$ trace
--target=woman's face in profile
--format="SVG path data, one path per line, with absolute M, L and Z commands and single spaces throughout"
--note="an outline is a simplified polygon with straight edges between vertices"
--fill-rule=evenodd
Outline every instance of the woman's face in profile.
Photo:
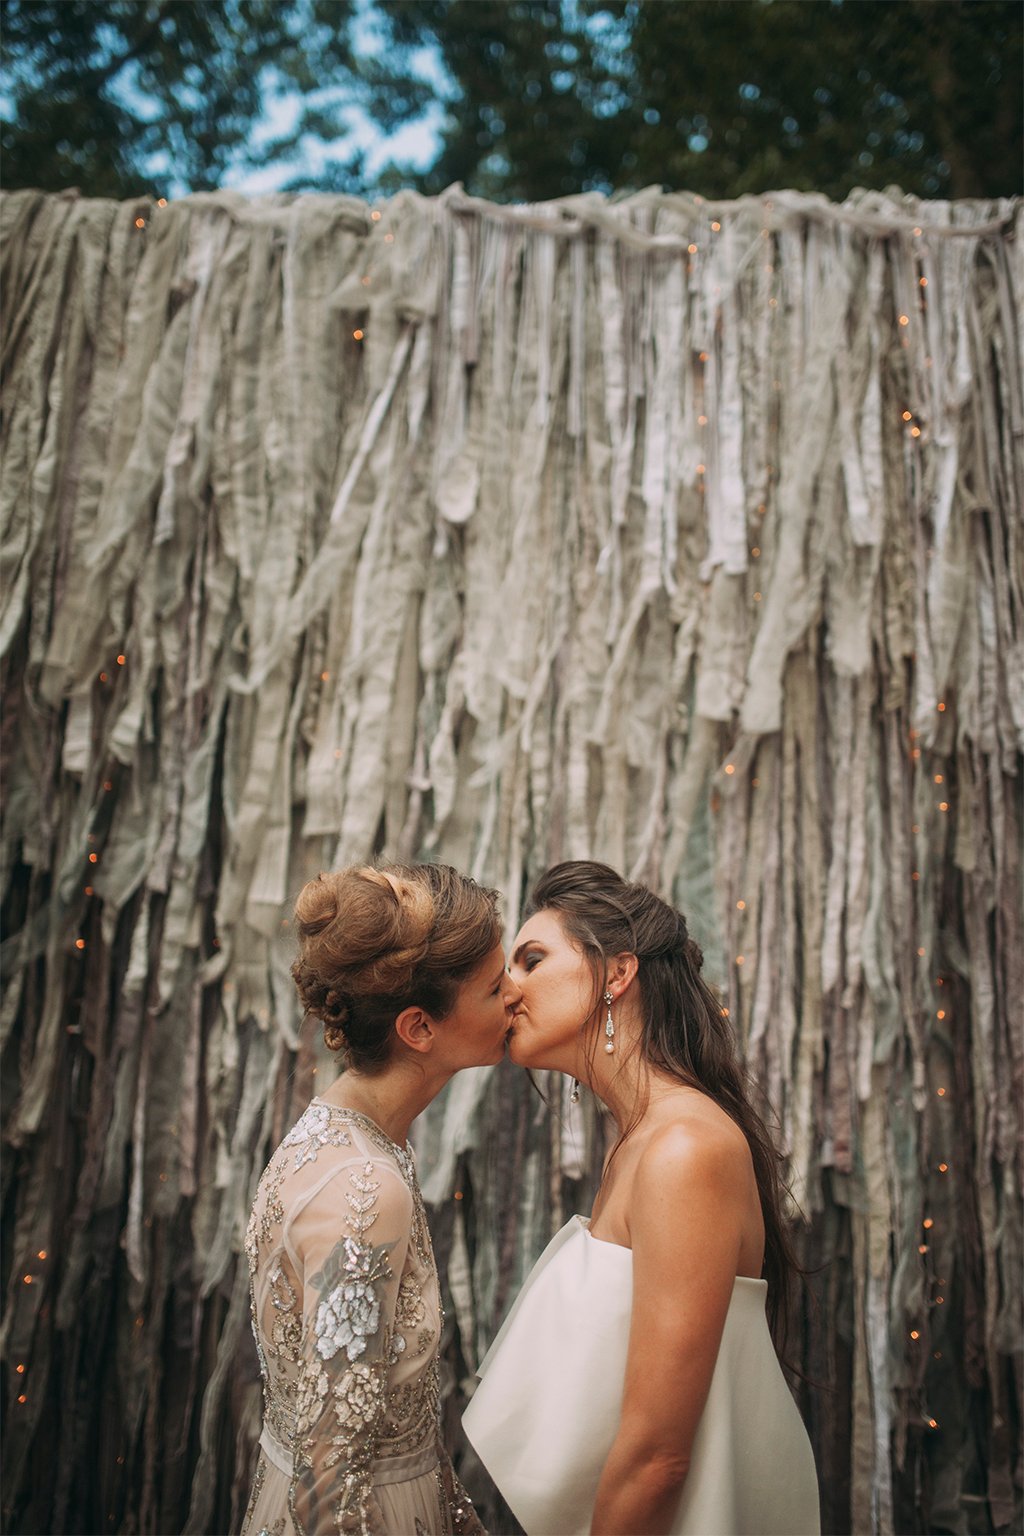
M 583 1053 L 583 1030 L 595 1007 L 593 973 L 582 951 L 568 938 L 558 914 L 551 910 L 541 910 L 528 919 L 517 934 L 513 947 L 510 975 L 521 995 L 513 1016 L 509 1047 L 510 1059 L 523 1067 L 543 1069 L 548 1068 L 575 1074 Z
M 437 1039 L 445 1054 L 446 1062 L 455 1070 L 470 1066 L 494 1064 L 502 1059 L 511 1020 L 511 1011 L 519 999 L 519 990 L 506 970 L 504 950 L 498 942 L 489 954 L 461 984 L 452 1011 L 440 1022 Z

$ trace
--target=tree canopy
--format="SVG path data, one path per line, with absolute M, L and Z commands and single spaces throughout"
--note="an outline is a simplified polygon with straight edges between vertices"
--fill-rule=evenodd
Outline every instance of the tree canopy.
M 721 197 L 785 186 L 844 197 L 852 187 L 897 185 L 926 196 L 994 196 L 1020 191 L 1022 147 L 1022 6 L 1015 0 L 482 0 L 309 0 L 3 0 L 6 94 L 3 133 L 3 183 L 121 196 L 147 191 L 165 166 L 183 189 L 216 188 L 230 169 L 280 163 L 314 142 L 331 148 L 333 156 L 296 171 L 291 185 L 371 192 L 410 184 L 434 192 L 454 181 L 495 200 L 534 200 L 594 188 L 612 193 L 655 183 Z M 417 119 L 439 97 L 445 107 L 436 159 L 424 170 L 393 162 L 371 177 L 358 150 L 344 149 L 353 105 L 387 134 Z M 271 97 L 300 103 L 286 132 L 274 133 L 266 108 Z

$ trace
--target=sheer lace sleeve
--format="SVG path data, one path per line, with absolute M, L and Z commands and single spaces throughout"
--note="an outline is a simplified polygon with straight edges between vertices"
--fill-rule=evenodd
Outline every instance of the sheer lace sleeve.
M 306 1536 L 378 1536 L 385 1526 L 372 1488 L 371 1469 L 384 1420 L 396 1301 L 410 1236 L 413 1209 L 411 1193 L 390 1161 L 374 1159 L 349 1163 L 319 1185 L 293 1221 L 289 1235 L 297 1274 L 302 1276 L 302 1347 L 297 1387 L 294 1473 L 289 1502 L 296 1529 Z

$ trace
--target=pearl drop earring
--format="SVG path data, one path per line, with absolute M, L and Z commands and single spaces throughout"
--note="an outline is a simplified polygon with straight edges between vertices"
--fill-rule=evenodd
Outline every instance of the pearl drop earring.
M 611 1055 L 614 1051 L 614 1023 L 611 1008 L 613 997 L 609 990 L 604 993 L 603 999 L 607 1007 L 607 1016 L 605 1024 L 605 1032 L 606 1036 L 605 1051 Z

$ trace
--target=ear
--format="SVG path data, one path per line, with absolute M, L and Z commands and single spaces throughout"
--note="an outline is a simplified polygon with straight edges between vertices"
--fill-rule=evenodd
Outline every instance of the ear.
M 427 1053 L 432 1049 L 435 1037 L 435 1022 L 423 1008 L 414 1005 L 405 1009 L 396 1017 L 394 1027 L 398 1039 L 411 1050 L 421 1054 Z
M 623 952 L 607 962 L 605 989 L 613 994 L 613 998 L 618 999 L 628 988 L 638 973 L 638 960 L 636 955 L 630 952 Z

